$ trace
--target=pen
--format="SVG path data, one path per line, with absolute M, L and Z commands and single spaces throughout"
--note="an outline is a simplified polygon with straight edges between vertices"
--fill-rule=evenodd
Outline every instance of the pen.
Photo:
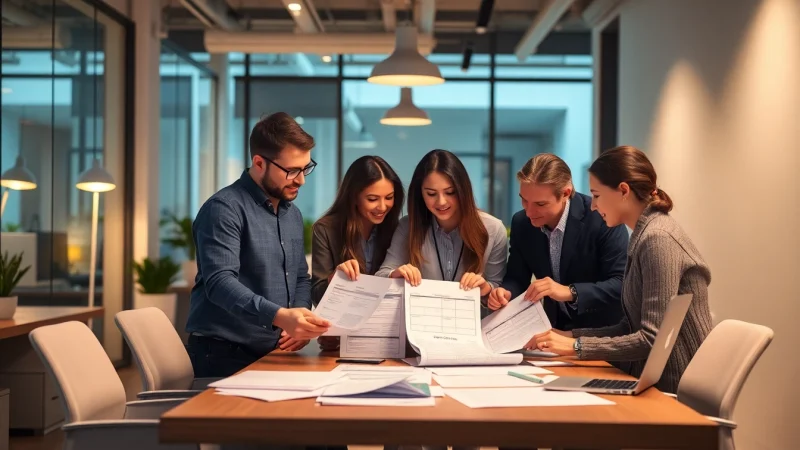
M 543 379 L 533 375 L 527 375 L 518 373 L 516 372 L 510 371 L 509 370 L 508 375 L 528 381 L 533 382 L 539 384 L 544 384 L 545 382 Z

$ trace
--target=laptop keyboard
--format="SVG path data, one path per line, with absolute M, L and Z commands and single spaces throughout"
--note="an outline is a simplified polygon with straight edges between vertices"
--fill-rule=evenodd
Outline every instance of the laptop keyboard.
M 622 380 L 600 379 L 592 379 L 581 387 L 588 388 L 610 389 L 619 390 L 634 389 L 638 381 Z

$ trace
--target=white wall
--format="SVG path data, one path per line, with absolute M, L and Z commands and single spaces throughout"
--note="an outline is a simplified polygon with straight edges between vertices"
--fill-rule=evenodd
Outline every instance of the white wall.
M 794 423 L 800 415 L 800 386 L 797 381 L 800 334 L 800 293 L 795 287 L 800 268 L 800 211 L 798 175 L 800 156 L 800 3 L 796 0 L 670 0 L 629 1 L 621 12 L 620 142 L 642 147 L 649 153 L 660 176 L 660 185 L 677 201 L 675 215 L 689 233 L 712 268 L 711 305 L 717 321 L 734 317 L 774 328 L 776 338 L 754 370 L 739 400 L 734 418 L 741 424 L 735 435 L 738 449 L 797 449 L 800 430 Z

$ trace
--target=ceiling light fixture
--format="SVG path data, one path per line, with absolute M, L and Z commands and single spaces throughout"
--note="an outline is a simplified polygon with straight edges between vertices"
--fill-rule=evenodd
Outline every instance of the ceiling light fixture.
M 494 0 L 482 0 L 479 10 L 478 17 L 476 23 L 475 32 L 478 34 L 485 34 L 488 28 L 494 4 Z
M 398 105 L 388 110 L 380 121 L 381 124 L 395 126 L 424 126 L 432 123 L 426 112 L 413 104 L 411 87 L 402 87 L 400 101 Z
M 289 3 L 287 6 L 287 7 L 290 11 L 297 12 L 301 11 L 302 10 L 302 6 L 298 3 Z
M 418 52 L 417 28 L 412 24 L 406 24 L 397 27 L 395 49 L 389 57 L 376 65 L 367 81 L 376 84 L 400 86 L 421 86 L 441 84 L 445 81 L 438 67 L 429 61 Z
M 321 58 L 324 63 L 329 63 L 332 61 L 332 57 L 329 55 L 323 55 Z

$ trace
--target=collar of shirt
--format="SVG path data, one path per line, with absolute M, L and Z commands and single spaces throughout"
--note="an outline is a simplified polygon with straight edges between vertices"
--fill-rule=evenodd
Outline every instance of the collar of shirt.
M 259 205 L 265 205 L 269 202 L 270 198 L 264 191 L 255 181 L 249 173 L 248 169 L 245 169 L 239 180 L 245 188 Z M 291 207 L 292 203 L 282 200 L 279 203 L 278 208 L 280 212 L 284 212 Z M 271 207 L 266 209 L 272 211 Z
M 555 229 L 556 230 L 549 230 L 545 225 L 541 229 L 549 238 L 553 231 L 557 230 L 564 234 L 566 226 L 569 213 L 571 200 L 567 199 L 564 210 L 560 219 Z
M 442 229 L 438 223 L 438 222 L 434 217 L 433 222 L 433 228 L 434 232 L 438 232 L 440 235 L 453 239 L 457 236 L 461 236 L 459 234 L 459 227 L 454 228 L 453 230 L 448 233 L 447 233 Z

